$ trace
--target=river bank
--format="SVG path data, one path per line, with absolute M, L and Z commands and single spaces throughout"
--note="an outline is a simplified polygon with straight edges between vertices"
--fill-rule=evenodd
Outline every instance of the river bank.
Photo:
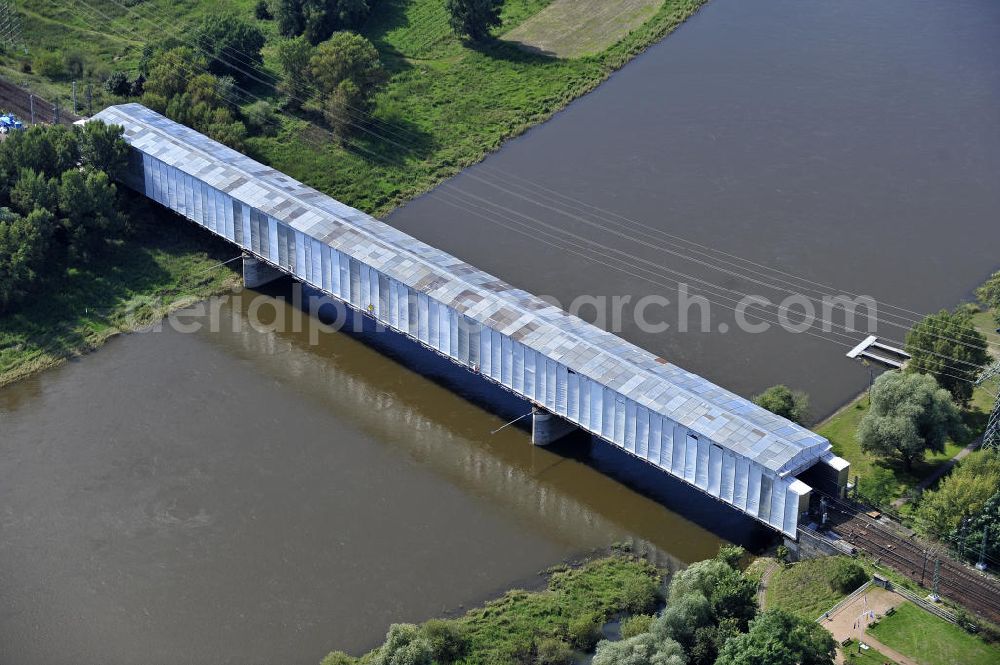
M 135 330 L 161 319 L 170 312 L 199 300 L 228 291 L 240 281 L 239 273 L 222 264 L 238 253 L 209 234 L 150 205 L 132 200 L 142 212 L 133 216 L 135 227 L 129 238 L 108 247 L 107 252 L 83 267 L 67 270 L 65 275 L 42 284 L 42 289 L 13 313 L 0 317 L 0 388 L 99 348 L 115 335 Z

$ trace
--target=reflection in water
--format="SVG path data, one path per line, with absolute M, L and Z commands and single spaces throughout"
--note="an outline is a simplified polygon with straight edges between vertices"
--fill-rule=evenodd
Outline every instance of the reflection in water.
M 247 323 L 245 301 L 236 312 L 239 326 L 188 334 L 166 331 L 122 337 L 92 356 L 0 391 L 2 540 L 0 546 L 0 589 L 9 611 L 0 616 L 0 661 L 55 664 L 67 653 L 84 662 L 315 662 L 330 648 L 361 652 L 377 643 L 391 621 L 426 619 L 497 594 L 558 561 L 626 540 L 670 569 L 715 553 L 720 539 L 590 466 L 591 461 L 627 472 L 628 461 L 608 459 L 582 439 L 563 455 L 531 446 L 525 433 L 512 427 L 490 435 L 504 421 L 346 334 L 323 335 L 319 345 L 309 345 L 307 333 L 257 332 Z M 277 316 L 290 319 L 296 310 L 278 302 Z M 435 372 L 431 357 L 419 369 Z M 226 304 L 221 320 L 234 320 Z

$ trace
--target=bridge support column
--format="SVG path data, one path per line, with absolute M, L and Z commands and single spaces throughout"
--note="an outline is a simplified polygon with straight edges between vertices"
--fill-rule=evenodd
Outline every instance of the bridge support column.
M 283 276 L 281 271 L 249 255 L 243 255 L 243 275 L 245 288 L 256 288 L 273 281 Z
M 532 412 L 532 444 L 540 446 L 546 446 L 566 436 L 576 430 L 576 426 L 557 416 L 535 407 Z

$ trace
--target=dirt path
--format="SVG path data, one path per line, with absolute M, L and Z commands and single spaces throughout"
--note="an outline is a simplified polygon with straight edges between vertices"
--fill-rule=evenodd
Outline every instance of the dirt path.
M 600 52 L 612 45 L 653 16 L 662 4 L 664 0 L 554 0 L 549 6 L 501 38 L 507 41 L 519 43 L 527 49 L 545 54 L 563 58 L 572 58 Z
M 781 567 L 780 563 L 776 561 L 772 561 L 764 571 L 759 582 L 757 595 L 758 605 L 762 612 L 766 608 L 766 591 L 771 578 Z

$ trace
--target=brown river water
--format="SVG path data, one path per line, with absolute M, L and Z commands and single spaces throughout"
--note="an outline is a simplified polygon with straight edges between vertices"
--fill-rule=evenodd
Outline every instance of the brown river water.
M 387 336 L 328 334 L 312 345 L 304 333 L 254 330 L 245 323 L 246 303 L 223 307 L 224 318 L 241 322 L 215 332 L 134 334 L 117 339 L 98 352 L 0 391 L 0 663 L 314 663 L 331 648 L 357 653 L 376 645 L 390 623 L 454 613 L 512 586 L 536 584 L 539 570 L 624 540 L 673 568 L 710 555 L 725 538 L 758 545 L 762 536 L 744 520 L 599 443 L 577 438 L 549 450 L 535 449 L 517 426 L 489 434 L 525 408 L 487 386 L 459 383 L 446 365 Z M 400 209 L 390 222 L 524 288 L 567 301 L 582 294 L 639 296 L 665 293 L 662 286 L 614 268 L 615 261 L 568 256 L 499 225 L 486 209 L 570 230 L 611 248 L 745 292 L 758 285 L 666 252 L 668 241 L 638 242 L 581 220 L 610 225 L 591 205 L 764 265 L 921 312 L 956 303 L 997 266 L 1000 163 L 1000 4 L 989 0 L 712 1 L 693 20 L 563 112 L 452 181 L 468 198 L 462 211 L 446 186 Z M 732 312 L 712 308 L 712 333 L 643 333 L 626 318 L 621 335 L 745 395 L 780 381 L 809 391 L 818 417 L 864 387 L 868 373 L 842 357 L 850 340 L 786 333 L 717 333 Z M 573 198 L 578 215 L 566 216 L 567 198 L 542 196 L 542 186 Z M 286 297 L 290 286 L 279 282 L 267 293 Z M 901 328 L 878 331 L 898 339 Z M 282 321 L 293 312 L 279 303 Z

